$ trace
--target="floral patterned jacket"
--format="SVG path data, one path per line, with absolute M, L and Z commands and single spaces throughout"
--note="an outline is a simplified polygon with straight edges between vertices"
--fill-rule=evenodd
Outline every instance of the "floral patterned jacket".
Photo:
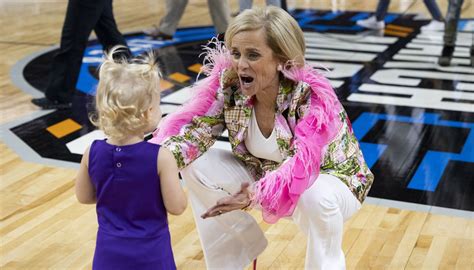
M 253 106 L 253 98 L 243 95 L 240 89 L 237 74 L 227 66 L 219 70 L 215 66 L 212 74 L 201 83 L 201 98 L 206 92 L 208 97 L 182 108 L 200 106 L 199 110 L 193 109 L 183 110 L 164 122 L 165 128 L 158 131 L 152 141 L 158 143 L 162 142 L 174 155 L 180 168 L 184 168 L 208 150 L 226 128 L 229 134 L 229 139 L 234 155 L 242 161 L 257 180 L 255 202 L 261 204 L 265 220 L 273 224 L 281 217 L 291 215 L 301 194 L 313 183 L 319 173 L 329 174 L 338 178 L 346 184 L 361 203 L 366 197 L 374 178 L 366 164 L 352 129 L 347 115 L 335 96 L 330 85 L 328 92 L 332 96 L 318 96 L 313 88 L 317 87 L 317 83 L 308 83 L 304 81 L 294 80 L 296 76 L 288 75 L 281 81 L 275 109 L 276 113 L 274 127 L 276 132 L 277 142 L 283 161 L 279 163 L 274 161 L 259 159 L 248 152 L 244 142 L 251 117 Z M 322 117 L 320 111 L 315 110 L 318 101 L 324 100 L 334 98 L 334 104 L 325 104 L 328 111 L 335 110 L 334 116 L 325 123 L 318 122 L 316 115 Z M 311 68 L 306 66 L 306 72 L 316 72 Z M 186 112 L 193 113 L 184 121 Z M 170 133 L 170 127 L 174 125 L 175 129 Z M 323 132 L 325 128 L 334 132 Z M 328 82 L 324 81 L 326 87 Z

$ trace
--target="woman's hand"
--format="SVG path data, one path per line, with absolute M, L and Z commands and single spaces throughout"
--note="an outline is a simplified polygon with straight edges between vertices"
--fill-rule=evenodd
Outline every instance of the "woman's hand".
M 220 215 L 231 211 L 238 210 L 245 208 L 249 206 L 251 201 L 250 202 L 251 194 L 249 189 L 250 183 L 241 183 L 241 190 L 235 194 L 231 196 L 225 197 L 217 201 L 216 205 L 215 205 L 209 209 L 203 214 L 201 216 L 203 219 Z

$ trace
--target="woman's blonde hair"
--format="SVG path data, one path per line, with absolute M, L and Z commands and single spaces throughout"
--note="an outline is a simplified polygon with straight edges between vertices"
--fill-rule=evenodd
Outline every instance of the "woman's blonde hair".
M 95 104 L 96 112 L 90 118 L 93 124 L 102 130 L 109 137 L 115 139 L 120 140 L 129 135 L 144 132 L 148 124 L 145 112 L 152 106 L 152 102 L 158 102 L 160 93 L 159 84 L 161 76 L 156 60 L 155 54 L 151 51 L 142 56 L 129 60 L 119 56 L 126 48 L 123 46 L 116 46 L 104 55 L 104 61 L 101 65 L 99 71 L 99 83 L 96 92 Z
M 237 16 L 229 25 L 225 34 L 225 42 L 227 48 L 232 48 L 232 38 L 240 32 L 258 30 L 263 28 L 266 34 L 267 45 L 271 48 L 276 57 L 285 64 L 295 64 L 299 66 L 304 65 L 305 43 L 303 32 L 294 18 L 281 8 L 270 6 L 263 8 L 247 9 Z

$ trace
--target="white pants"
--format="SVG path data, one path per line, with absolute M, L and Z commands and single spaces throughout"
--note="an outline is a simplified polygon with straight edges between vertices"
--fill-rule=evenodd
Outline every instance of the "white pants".
M 239 191 L 241 182 L 253 182 L 254 178 L 249 173 L 242 162 L 236 159 L 230 151 L 218 149 L 210 149 L 207 153 L 182 170 L 182 175 L 188 188 L 191 203 L 206 262 L 208 269 L 243 269 L 253 261 L 267 246 L 267 241 L 261 229 L 252 216 L 243 211 L 233 211 L 213 218 L 203 219 L 199 217 L 219 199 Z M 294 221 L 308 237 L 305 269 L 345 269 L 345 258 L 342 250 L 343 222 L 349 218 L 361 207 L 360 203 L 342 181 L 333 176 L 321 174 L 312 186 L 301 197 L 292 217 Z

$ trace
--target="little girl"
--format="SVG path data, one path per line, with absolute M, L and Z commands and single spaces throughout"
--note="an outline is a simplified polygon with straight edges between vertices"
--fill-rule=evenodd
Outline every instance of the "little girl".
M 90 120 L 107 135 L 107 139 L 94 141 L 90 147 L 85 151 L 77 177 L 75 190 L 78 201 L 85 204 L 96 204 L 99 227 L 92 269 L 176 269 L 172 251 L 166 212 L 175 215 L 182 214 L 187 205 L 187 199 L 180 185 L 176 161 L 170 151 L 157 145 L 144 141 L 144 134 L 154 130 L 161 118 L 159 84 L 160 74 L 152 53 L 135 60 L 115 59 L 122 47 L 115 47 L 106 56 L 99 73 L 99 83 L 96 95 L 96 115 Z

